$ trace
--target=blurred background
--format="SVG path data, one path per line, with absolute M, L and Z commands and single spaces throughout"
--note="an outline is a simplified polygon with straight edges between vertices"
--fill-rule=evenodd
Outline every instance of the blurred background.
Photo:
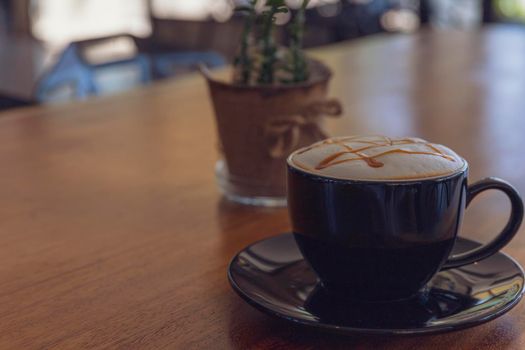
M 113 93 L 161 79 L 181 77 L 194 70 L 200 61 L 212 67 L 226 65 L 234 57 L 244 19 L 233 12 L 244 0 L 0 0 L 0 110 L 35 104 L 75 100 Z M 490 22 L 525 23 L 525 0 L 312 0 L 307 11 L 307 26 L 305 36 L 305 47 L 314 47 L 381 33 L 401 33 L 409 35 L 420 30 L 475 30 Z M 279 18 L 278 25 L 286 24 L 294 15 L 293 11 Z M 288 38 L 285 30 L 277 30 L 278 40 L 285 42 Z M 290 9 L 296 9 L 302 0 L 288 0 Z

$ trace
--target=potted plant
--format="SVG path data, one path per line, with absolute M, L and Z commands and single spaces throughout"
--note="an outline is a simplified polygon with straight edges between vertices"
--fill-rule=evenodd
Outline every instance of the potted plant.
M 203 66 L 201 70 L 207 81 L 215 112 L 217 127 L 223 159 L 219 160 L 216 167 L 216 173 L 219 185 L 226 197 L 242 203 L 271 206 L 285 204 L 286 182 L 286 158 L 293 150 L 326 138 L 322 125 L 323 116 L 337 116 L 341 114 L 341 104 L 336 100 L 326 98 L 331 72 L 323 63 L 306 56 L 302 50 L 305 15 L 308 0 L 304 0 L 289 25 L 289 41 L 287 46 L 278 46 L 274 37 L 276 15 L 290 11 L 283 0 L 261 0 L 265 4 L 258 4 L 258 0 L 250 0 L 247 6 L 237 8 L 246 18 L 239 50 L 233 65 L 232 82 L 217 80 Z

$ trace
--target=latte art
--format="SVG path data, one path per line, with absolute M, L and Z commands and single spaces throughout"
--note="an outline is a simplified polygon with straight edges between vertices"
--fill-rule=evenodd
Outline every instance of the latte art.
M 452 150 L 442 145 L 431 143 L 419 138 L 408 137 L 400 138 L 391 138 L 384 136 L 351 136 L 345 137 L 330 138 L 294 152 L 288 159 L 289 164 L 304 171 L 315 174 L 342 179 L 359 180 L 412 180 L 444 176 L 452 174 L 464 168 L 466 162 Z

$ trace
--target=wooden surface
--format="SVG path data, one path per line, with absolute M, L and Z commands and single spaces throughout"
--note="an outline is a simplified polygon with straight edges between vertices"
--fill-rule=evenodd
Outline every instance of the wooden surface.
M 342 337 L 296 327 L 266 316 L 246 304 L 229 288 L 225 270 L 231 257 L 250 242 L 290 230 L 286 209 L 258 209 L 231 204 L 222 199 L 214 183 L 213 166 L 217 157 L 215 132 L 210 105 L 202 78 L 193 76 L 183 80 L 164 83 L 116 96 L 67 105 L 16 110 L 0 116 L 0 349 L 76 349 L 99 348 L 143 349 L 365 349 L 525 349 L 525 302 L 494 322 L 456 333 L 400 338 Z M 379 36 L 314 51 L 336 71 L 331 94 L 342 99 L 346 109 L 344 118 L 329 123 L 329 130 L 336 135 L 364 133 L 419 136 L 448 145 L 470 161 L 472 180 L 491 175 L 507 179 L 525 194 L 525 97 L 525 30 L 511 27 L 493 27 L 482 32 L 460 33 L 425 33 L 415 36 Z M 482 195 L 467 213 L 462 235 L 482 241 L 489 239 L 504 224 L 509 206 L 501 195 Z M 523 229 L 505 251 L 525 265 L 525 233 Z

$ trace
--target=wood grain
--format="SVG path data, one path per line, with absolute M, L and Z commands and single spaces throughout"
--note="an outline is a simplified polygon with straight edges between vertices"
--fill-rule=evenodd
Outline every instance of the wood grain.
M 525 320 L 523 303 L 504 316 L 480 327 L 443 335 L 396 338 L 342 337 L 296 327 L 268 317 L 249 307 L 231 291 L 226 278 L 226 266 L 234 253 L 253 241 L 290 230 L 286 210 L 243 207 L 224 201 L 215 186 L 213 168 L 217 155 L 213 116 L 203 80 L 198 76 L 157 84 L 121 95 L 72 104 L 16 110 L 0 116 L 0 349 L 315 349 L 383 348 L 390 349 L 525 349 Z M 317 50 L 312 53 L 327 62 L 336 73 L 331 92 L 345 103 L 345 117 L 328 123 L 329 130 L 336 135 L 365 133 L 419 136 L 448 145 L 469 160 L 472 180 L 489 175 L 504 177 L 525 193 L 525 118 L 525 30 L 512 27 L 490 27 L 482 31 L 468 33 L 426 32 L 413 36 L 380 36 Z M 463 235 L 478 240 L 489 240 L 508 217 L 508 205 L 501 195 L 483 195 L 467 213 Z M 525 229 L 505 250 L 525 265 Z

